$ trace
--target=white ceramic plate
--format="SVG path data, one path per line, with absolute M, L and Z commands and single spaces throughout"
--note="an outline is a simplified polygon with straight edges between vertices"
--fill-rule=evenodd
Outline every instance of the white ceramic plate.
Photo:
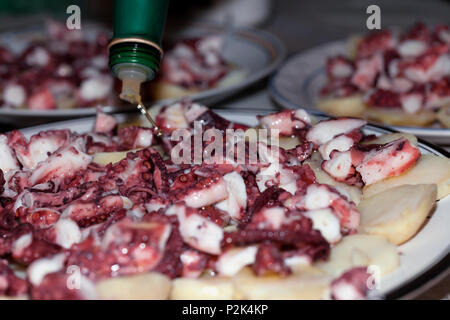
M 250 28 L 241 28 L 233 30 L 230 35 L 224 27 L 210 24 L 197 24 L 175 35 L 181 37 L 193 37 L 211 34 L 218 34 L 227 35 L 225 48 L 223 53 L 225 60 L 244 72 L 244 76 L 237 82 L 197 93 L 190 96 L 194 100 L 207 104 L 214 103 L 229 96 L 270 75 L 281 63 L 285 56 L 285 47 L 278 38 L 264 31 Z M 22 109 L 12 109 L 0 108 L 0 122 L 6 123 L 17 122 L 32 124 L 50 120 L 88 116 L 96 113 L 95 107 L 90 108 L 80 108 L 64 110 L 45 110 L 41 111 Z M 0 44 L 13 44 L 15 50 L 20 50 L 28 41 L 41 35 L 34 27 L 29 30 L 10 32 L 0 34 Z M 120 106 L 103 106 L 103 110 L 107 113 L 133 111 L 134 107 L 127 105 Z M 159 100 L 151 103 L 166 103 L 171 100 Z
M 269 90 L 270 94 L 275 101 L 283 107 L 292 109 L 299 108 L 319 111 L 316 107 L 316 102 L 320 89 L 326 84 L 327 80 L 325 65 L 327 57 L 338 55 L 348 56 L 346 40 L 341 40 L 332 42 L 310 49 L 294 56 L 287 60 L 279 70 L 272 78 L 269 84 Z M 397 126 L 387 126 L 395 130 L 411 133 L 421 138 L 437 144 L 450 145 L 450 129 Z
M 438 202 L 436 209 L 421 231 L 411 240 L 399 247 L 401 263 L 400 267 L 382 279 L 380 286 L 380 293 L 382 297 L 397 298 L 404 296 L 423 286 L 429 280 L 445 270 L 448 266 L 450 247 L 450 237 L 448 233 L 450 225 L 450 195 Z M 92 129 L 95 117 L 53 123 L 21 130 L 28 137 L 38 132 L 44 130 L 67 128 L 77 132 L 86 132 Z M 268 113 L 264 111 L 253 110 L 249 111 L 243 110 L 237 111 L 223 110 L 217 112 L 222 116 L 232 121 L 239 122 L 249 125 L 256 125 L 257 121 L 255 115 Z M 450 156 L 445 151 L 423 141 L 419 141 L 419 148 L 422 154 L 432 153 L 441 156 Z M 364 128 L 364 133 L 378 135 L 391 132 L 391 130 L 369 125 Z M 121 122 L 132 115 L 129 114 L 116 115 Z M 324 117 L 318 116 L 319 119 Z

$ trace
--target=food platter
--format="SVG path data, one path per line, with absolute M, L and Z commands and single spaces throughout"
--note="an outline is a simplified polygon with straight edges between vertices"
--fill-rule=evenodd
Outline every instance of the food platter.
M 400 265 L 396 270 L 382 278 L 376 298 L 400 298 L 406 295 L 410 298 L 416 290 L 441 273 L 445 271 L 448 266 L 450 247 L 450 239 L 448 235 L 448 228 L 450 224 L 450 217 L 448 213 L 450 209 L 450 196 L 438 201 L 435 209 L 427 219 L 426 223 L 410 241 L 398 247 L 400 254 Z M 64 128 L 69 128 L 73 131 L 81 133 L 91 131 L 95 118 L 91 117 L 38 126 L 21 130 L 27 138 L 40 131 Z M 229 120 L 238 122 L 253 126 L 258 124 L 255 114 L 264 114 L 268 111 L 248 110 L 240 110 L 238 111 L 218 111 L 218 114 Z M 450 156 L 447 152 L 424 141 L 419 141 L 418 148 L 422 154 L 432 154 L 444 157 Z M 392 132 L 392 130 L 368 124 L 364 129 L 364 133 L 378 135 Z M 116 116 L 120 122 L 131 121 L 134 115 L 128 114 L 121 114 Z M 318 119 L 324 119 L 321 115 L 315 114 Z
M 241 28 L 230 31 L 222 26 L 207 24 L 199 24 L 185 29 L 182 33 L 173 36 L 176 37 L 195 37 L 213 34 L 226 35 L 226 45 L 223 54 L 226 61 L 244 72 L 242 77 L 237 81 L 211 89 L 193 94 L 189 97 L 199 102 L 211 104 L 227 97 L 241 90 L 271 74 L 281 63 L 285 56 L 285 48 L 278 38 L 264 31 L 251 28 Z M 95 115 L 96 109 L 95 106 L 84 108 L 45 110 L 37 110 L 0 108 L 0 122 L 7 123 L 13 123 L 19 121 L 23 124 L 34 124 L 45 121 Z M 31 26 L 19 31 L 4 32 L 0 36 L 0 44 L 4 45 L 13 44 L 15 51 L 19 51 L 31 40 L 42 36 L 37 27 Z M 102 106 L 106 113 L 131 111 L 134 109 L 129 105 Z M 82 28 L 98 29 L 98 25 L 86 26 Z M 169 100 L 165 100 L 156 103 L 167 103 Z
M 325 65 L 327 57 L 339 55 L 346 55 L 348 49 L 347 40 L 339 40 L 316 47 L 295 55 L 288 59 L 279 70 L 271 79 L 269 86 L 269 93 L 274 100 L 283 107 L 292 109 L 301 108 L 318 111 L 316 104 L 319 92 L 327 81 L 327 78 Z M 393 126 L 387 126 L 394 130 L 410 133 L 428 141 L 438 144 L 446 145 L 450 144 L 450 130 L 446 129 L 429 127 L 425 128 L 419 127 Z

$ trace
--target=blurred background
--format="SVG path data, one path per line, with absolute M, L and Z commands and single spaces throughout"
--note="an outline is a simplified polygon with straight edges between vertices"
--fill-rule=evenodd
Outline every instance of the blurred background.
M 383 1 L 363 0 L 317 0 L 313 1 L 293 0 L 171 0 L 166 30 L 168 33 L 194 22 L 205 21 L 220 23 L 232 22 L 235 26 L 256 26 L 271 32 L 278 36 L 287 45 L 288 54 L 332 40 L 344 38 L 350 34 L 366 32 L 365 22 L 367 17 L 365 10 L 371 3 L 381 6 L 382 28 L 393 27 L 406 27 L 417 21 L 433 24 L 450 22 L 450 0 L 387 0 Z M 112 0 L 1 0 L 0 5 L 0 28 L 9 29 L 35 21 L 39 21 L 48 16 L 58 17 L 64 20 L 67 16 L 65 10 L 70 4 L 76 4 L 80 6 L 82 13 L 82 19 L 98 21 L 110 26 L 112 22 Z

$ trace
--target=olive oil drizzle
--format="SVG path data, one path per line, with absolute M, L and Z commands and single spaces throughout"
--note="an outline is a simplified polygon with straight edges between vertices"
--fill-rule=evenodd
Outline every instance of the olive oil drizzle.
M 123 82 L 122 93 L 120 94 L 120 98 L 129 102 L 133 104 L 137 104 L 138 109 L 146 118 L 153 126 L 157 136 L 162 136 L 162 132 L 150 114 L 145 106 L 142 102 L 140 94 L 140 88 L 141 82 L 132 78 L 127 79 L 122 79 Z
M 146 117 L 149 122 L 153 125 L 154 129 L 156 132 L 157 136 L 162 136 L 162 132 L 144 105 L 139 98 L 138 101 L 137 107 L 141 113 L 142 114 Z

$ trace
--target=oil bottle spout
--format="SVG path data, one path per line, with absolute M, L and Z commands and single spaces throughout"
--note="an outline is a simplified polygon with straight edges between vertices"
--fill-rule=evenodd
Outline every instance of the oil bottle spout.
M 148 72 L 150 71 L 144 69 L 140 66 L 136 65 L 121 66 L 117 72 L 117 76 L 122 82 L 122 90 L 120 96 L 120 98 L 127 101 L 131 103 L 140 103 L 140 89 L 141 83 L 145 82 L 148 77 Z

